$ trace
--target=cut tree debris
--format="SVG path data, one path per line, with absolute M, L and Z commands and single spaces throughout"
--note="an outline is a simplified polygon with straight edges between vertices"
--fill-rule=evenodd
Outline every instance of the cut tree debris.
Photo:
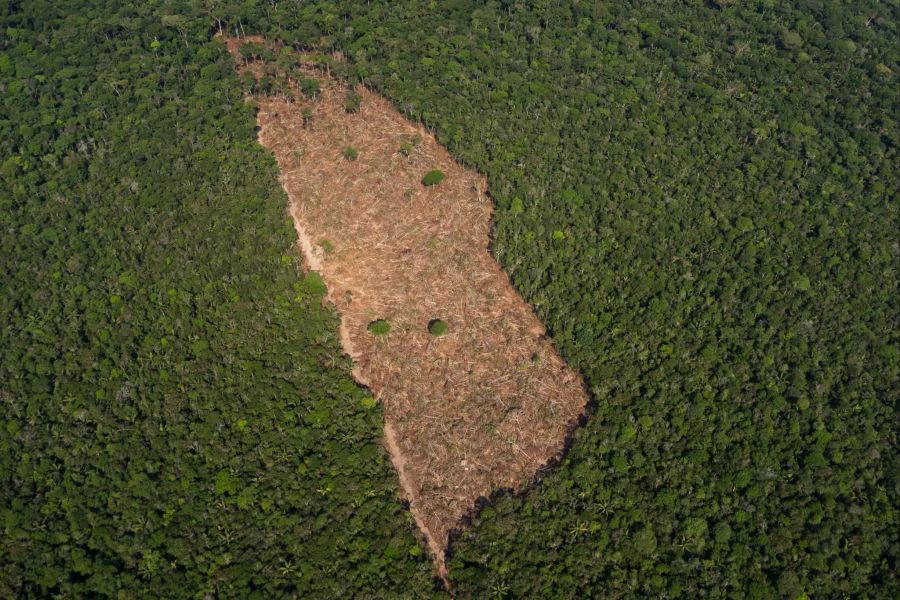
M 475 506 L 476 500 L 502 488 L 518 490 L 531 483 L 539 469 L 561 454 L 566 438 L 586 408 L 587 398 L 580 376 L 568 367 L 548 339 L 532 308 L 519 296 L 489 250 L 492 206 L 484 176 L 460 166 L 427 130 L 410 122 L 387 100 L 360 86 L 358 111 L 346 110 L 347 86 L 308 63 L 289 74 L 294 97 L 258 96 L 259 141 L 275 155 L 307 267 L 320 272 L 341 319 L 341 342 L 354 362 L 353 375 L 382 401 L 385 417 L 385 442 L 414 517 L 431 550 L 440 576 L 446 580 L 444 556 L 449 534 Z M 259 73 L 260 63 L 243 61 L 237 50 L 242 40 L 227 38 L 226 42 L 241 70 Z M 309 100 L 298 90 L 299 76 L 318 79 L 321 92 Z M 383 318 L 391 327 L 386 335 L 373 335 L 368 325 Z M 439 185 L 423 185 L 424 174 L 439 170 L 444 176 Z M 444 335 L 431 335 L 428 325 L 438 318 L 448 325 Z M 343 151 L 350 146 L 359 152 L 355 161 L 345 160 Z M 329 240 L 328 252 L 311 240 Z

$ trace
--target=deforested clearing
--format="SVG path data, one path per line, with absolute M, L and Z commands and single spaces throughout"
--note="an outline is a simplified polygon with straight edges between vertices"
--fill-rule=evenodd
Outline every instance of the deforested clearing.
M 347 86 L 318 68 L 297 66 L 289 79 L 283 71 L 278 75 L 291 86 L 294 95 L 257 95 L 259 141 L 275 155 L 307 265 L 320 273 L 341 319 L 341 341 L 354 362 L 354 376 L 382 401 L 385 417 L 385 440 L 416 522 L 427 540 L 442 576 L 448 535 L 474 507 L 476 500 L 501 488 L 520 489 L 532 481 L 537 471 L 562 451 L 566 438 L 588 403 L 581 379 L 558 355 L 530 306 L 518 295 L 489 251 L 492 206 L 484 177 L 457 164 L 427 130 L 410 122 L 382 97 L 359 86 L 359 107 L 349 107 Z M 305 98 L 298 89 L 297 73 L 319 81 L 316 98 Z M 240 41 L 231 39 L 227 41 L 241 70 L 260 73 L 260 63 L 246 63 L 237 51 Z

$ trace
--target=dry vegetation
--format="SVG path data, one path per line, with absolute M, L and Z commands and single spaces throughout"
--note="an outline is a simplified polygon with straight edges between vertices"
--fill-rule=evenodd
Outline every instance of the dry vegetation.
M 345 86 L 312 68 L 304 74 L 321 81 L 321 95 L 314 101 L 258 96 L 259 140 L 276 156 L 305 259 L 323 277 L 342 320 L 342 343 L 355 362 L 354 375 L 384 403 L 386 442 L 417 521 L 442 569 L 448 534 L 473 507 L 477 499 L 499 488 L 518 489 L 530 482 L 537 470 L 560 453 L 566 436 L 584 410 L 587 399 L 579 376 L 561 360 L 530 307 L 522 300 L 488 250 L 492 205 L 486 193 L 486 178 L 457 164 L 426 130 L 409 122 L 386 100 L 360 87 L 361 108 L 353 114 L 344 111 Z M 374 336 L 366 326 L 376 319 L 386 319 L 392 328 L 386 336 Z M 437 168 L 447 175 L 438 186 L 422 186 L 422 175 Z M 450 325 L 444 336 L 430 335 L 428 325 L 435 318 Z M 303 108 L 312 108 L 312 127 L 304 127 Z M 346 147 L 357 148 L 358 158 L 349 161 L 342 153 Z M 227 40 L 240 65 L 236 40 Z

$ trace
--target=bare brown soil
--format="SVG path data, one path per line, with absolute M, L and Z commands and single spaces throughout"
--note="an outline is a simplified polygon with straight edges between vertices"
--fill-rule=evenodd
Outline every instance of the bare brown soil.
M 385 415 L 385 441 L 414 516 L 433 553 L 440 576 L 445 577 L 444 555 L 449 533 L 474 506 L 477 499 L 499 488 L 518 489 L 532 481 L 536 471 L 561 452 L 565 439 L 588 402 L 579 376 L 566 365 L 549 341 L 530 306 L 522 300 L 488 250 L 492 206 L 484 177 L 457 164 L 428 131 L 407 121 L 388 101 L 360 87 L 361 109 L 352 115 L 343 109 L 346 87 L 312 68 L 305 75 L 319 79 L 323 91 L 317 100 L 258 97 L 259 140 L 275 155 L 308 267 L 318 270 L 341 317 L 341 342 L 355 363 L 354 376 L 381 400 Z M 424 174 L 434 168 L 445 172 L 446 180 L 432 188 L 420 184 Z M 390 334 L 380 337 L 367 331 L 368 323 L 383 318 L 391 324 Z M 450 325 L 447 334 L 436 338 L 427 331 L 431 319 L 442 319 Z M 313 110 L 312 126 L 304 129 L 301 111 L 305 106 Z M 359 151 L 357 160 L 346 160 L 341 152 L 350 145 Z M 403 143 L 419 140 L 408 157 L 399 151 Z M 233 53 L 238 41 L 227 40 Z

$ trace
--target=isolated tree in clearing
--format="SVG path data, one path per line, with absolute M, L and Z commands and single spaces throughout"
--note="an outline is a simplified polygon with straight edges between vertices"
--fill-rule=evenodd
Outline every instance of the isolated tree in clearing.
M 367 328 L 373 335 L 382 336 L 386 335 L 390 332 L 391 326 L 385 319 L 380 319 L 370 322 Z
M 448 331 L 448 324 L 444 321 L 440 319 L 434 319 L 429 322 L 428 329 L 430 333 L 434 336 L 440 336 L 444 334 Z
M 421 180 L 422 184 L 426 186 L 432 186 L 436 185 L 440 183 L 445 179 L 445 175 L 442 171 L 438 170 L 432 170 L 427 173 Z

